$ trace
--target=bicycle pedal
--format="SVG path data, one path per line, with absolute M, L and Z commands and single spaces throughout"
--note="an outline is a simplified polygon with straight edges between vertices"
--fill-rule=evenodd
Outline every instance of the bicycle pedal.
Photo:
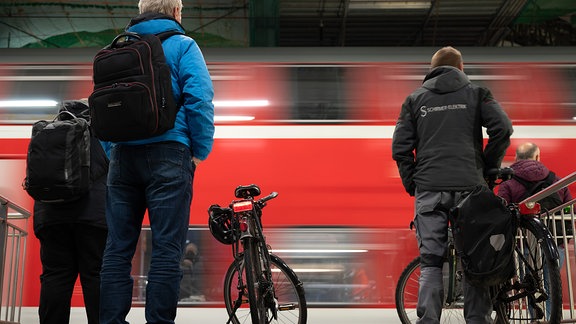
M 536 305 L 532 305 L 534 309 L 535 313 L 535 318 L 540 319 L 544 318 L 544 313 L 541 307 L 540 307 Z
M 548 300 L 548 295 L 545 293 L 541 293 L 541 295 L 534 300 L 538 303 L 543 302 L 547 300 Z
M 278 305 L 278 310 L 281 311 L 285 311 L 292 310 L 296 309 L 296 306 L 293 304 L 284 304 L 282 305 Z

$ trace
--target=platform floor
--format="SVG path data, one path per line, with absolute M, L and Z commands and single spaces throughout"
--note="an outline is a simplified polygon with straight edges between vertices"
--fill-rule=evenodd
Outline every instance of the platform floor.
M 307 324 L 401 324 L 395 309 L 369 308 L 311 308 L 309 311 Z M 178 309 L 176 324 L 225 324 L 228 319 L 224 308 L 209 308 L 183 307 Z M 37 307 L 23 307 L 19 324 L 39 324 L 37 313 Z M 134 307 L 129 314 L 127 320 L 130 324 L 145 324 L 144 311 L 142 307 Z M 87 324 L 84 309 L 75 307 L 71 311 L 70 324 Z M 568 310 L 564 310 L 564 323 L 576 323 L 576 314 L 572 313 Z
M 358 309 L 336 308 L 309 308 L 308 324 L 348 324 L 352 323 L 373 324 L 400 324 L 395 309 Z M 227 320 L 225 309 L 219 308 L 178 308 L 176 324 L 225 324 Z M 39 324 L 36 307 L 23 307 L 20 324 Z M 139 307 L 134 307 L 131 311 L 127 319 L 130 324 L 145 324 L 143 308 Z M 83 308 L 73 308 L 71 312 L 71 317 L 70 324 L 86 324 L 87 322 Z

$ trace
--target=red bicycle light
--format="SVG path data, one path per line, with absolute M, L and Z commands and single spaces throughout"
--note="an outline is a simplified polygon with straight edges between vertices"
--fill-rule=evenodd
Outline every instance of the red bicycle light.
M 519 210 L 522 215 L 530 215 L 539 214 L 541 211 L 540 204 L 535 202 L 529 202 L 531 203 L 520 204 L 519 206 Z
M 239 223 L 239 227 L 242 232 L 246 232 L 248 229 L 248 225 L 246 221 L 246 218 L 242 218 Z
M 233 209 L 234 213 L 249 211 L 253 209 L 253 202 L 249 200 L 244 201 L 236 202 L 232 205 Z

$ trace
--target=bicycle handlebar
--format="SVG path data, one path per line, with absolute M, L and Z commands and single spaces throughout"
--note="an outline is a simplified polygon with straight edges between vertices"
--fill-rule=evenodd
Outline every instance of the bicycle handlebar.
M 514 173 L 513 169 L 509 167 L 502 168 L 495 168 L 487 169 L 484 173 L 484 177 L 489 187 L 492 189 L 497 185 L 503 182 L 511 179 Z
M 278 193 L 277 192 L 273 192 L 268 195 L 264 197 L 263 197 L 256 201 L 256 202 L 260 207 L 264 207 L 266 204 L 266 202 L 277 197 L 278 195 Z
M 505 167 L 503 168 L 493 168 L 486 170 L 484 174 L 485 174 L 486 177 L 494 177 L 498 179 L 509 176 L 513 175 L 514 173 L 513 169 L 509 167 Z

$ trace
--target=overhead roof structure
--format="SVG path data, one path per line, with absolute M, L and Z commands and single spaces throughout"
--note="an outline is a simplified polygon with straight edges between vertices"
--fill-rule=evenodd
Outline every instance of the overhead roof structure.
M 263 46 L 270 47 L 337 46 L 341 47 L 364 46 L 563 46 L 576 45 L 576 0 L 409 0 L 405 1 L 395 0 L 184 0 L 183 26 L 201 45 L 211 47 L 226 47 L 233 46 L 248 47 Z M 123 29 L 131 17 L 137 14 L 137 0 L 5 0 L 0 3 L 0 48 L 33 46 L 60 47 L 98 46 L 108 41 L 113 34 Z
M 523 31 L 522 26 L 536 35 L 546 35 L 548 39 L 532 45 L 575 45 L 576 1 L 570 0 L 486 0 L 479 1 L 461 0 L 413 0 L 409 1 L 387 0 L 287 0 L 279 0 L 279 46 L 439 46 L 443 45 L 472 46 L 497 46 L 519 40 L 529 43 L 528 36 Z M 564 28 L 550 29 L 563 24 Z

